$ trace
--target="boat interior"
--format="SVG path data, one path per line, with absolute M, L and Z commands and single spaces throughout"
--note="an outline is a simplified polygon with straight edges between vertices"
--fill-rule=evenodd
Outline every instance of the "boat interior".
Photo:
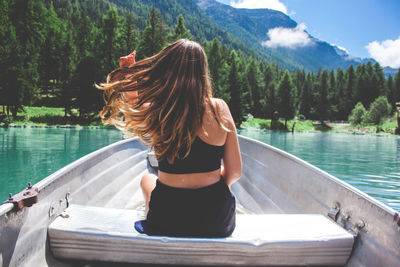
M 393 218 L 397 213 L 381 203 L 347 184 L 302 160 L 281 150 L 240 135 L 239 139 L 243 162 L 243 174 L 240 180 L 231 187 L 237 202 L 237 227 L 230 238 L 178 238 L 146 235 L 135 232 L 134 221 L 145 218 L 144 205 L 140 184 L 141 177 L 147 172 L 156 173 L 157 168 L 154 156 L 138 139 L 127 139 L 98 150 L 66 166 L 33 186 L 38 193 L 37 202 L 30 207 L 16 208 L 15 203 L 6 203 L 0 206 L 1 250 L 0 266 L 111 266 L 152 266 L 161 264 L 190 266 L 323 266 L 378 266 L 383 262 L 388 266 L 400 266 L 400 243 L 392 238 L 399 235 L 400 227 Z

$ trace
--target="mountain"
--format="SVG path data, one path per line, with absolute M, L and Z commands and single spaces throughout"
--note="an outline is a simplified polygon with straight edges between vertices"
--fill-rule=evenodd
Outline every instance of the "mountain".
M 154 7 L 160 11 L 160 15 L 167 26 L 172 29 L 177 22 L 176 20 L 179 14 L 182 14 L 185 20 L 185 26 L 190 30 L 192 35 L 200 42 L 217 38 L 224 44 L 234 49 L 240 50 L 249 55 L 255 54 L 256 52 L 250 49 L 238 38 L 220 27 L 207 15 L 203 11 L 194 1 L 190 0 L 119 0 L 104 0 L 116 5 L 118 7 L 126 10 L 134 14 L 134 23 L 141 31 L 145 27 L 148 15 L 152 7 Z
M 370 58 L 365 60 L 353 57 L 344 50 L 336 46 L 320 40 L 305 32 L 308 37 L 309 44 L 295 48 L 277 47 L 269 47 L 265 45 L 269 39 L 267 34 L 270 30 L 278 28 L 295 31 L 298 30 L 302 31 L 302 25 L 300 25 L 285 14 L 279 11 L 268 9 L 247 9 L 235 8 L 218 2 L 214 0 L 195 0 L 198 6 L 220 27 L 239 39 L 249 47 L 257 51 L 262 55 L 269 60 L 275 61 L 283 67 L 290 69 L 304 68 L 308 70 L 316 72 L 321 68 L 335 69 L 339 67 L 346 68 L 352 64 L 355 65 L 369 61 L 376 62 Z
M 338 67 L 346 68 L 352 64 L 355 66 L 370 61 L 376 63 L 372 58 L 363 59 L 351 56 L 347 52 L 339 47 L 317 39 L 305 32 L 312 44 L 304 47 L 290 48 L 281 47 L 273 48 L 263 45 L 268 39 L 268 31 L 278 28 L 289 29 L 295 29 L 302 26 L 282 12 L 269 9 L 238 9 L 218 2 L 214 0 L 169 0 L 165 1 L 155 0 L 107 0 L 119 8 L 134 13 L 134 24 L 141 30 L 145 27 L 148 14 L 152 6 L 156 7 L 160 12 L 161 17 L 168 27 L 173 28 L 176 23 L 176 18 L 181 13 L 184 17 L 186 26 L 197 40 L 202 42 L 206 40 L 210 41 L 216 38 L 229 47 L 243 51 L 245 55 L 253 56 L 275 62 L 281 68 L 290 70 L 301 69 L 316 72 L 321 68 L 334 69 Z M 385 68 L 386 74 L 397 72 L 393 69 Z
M 386 77 L 391 76 L 393 76 L 394 77 L 400 69 L 397 69 L 389 67 L 384 67 L 384 70 Z

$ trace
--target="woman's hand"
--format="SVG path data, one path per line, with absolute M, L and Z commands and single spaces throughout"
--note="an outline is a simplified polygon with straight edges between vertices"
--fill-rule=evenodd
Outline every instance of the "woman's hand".
M 133 51 L 132 53 L 126 56 L 120 57 L 119 62 L 120 67 L 129 67 L 131 66 L 135 63 L 135 59 L 136 51 Z M 133 104 L 137 102 L 137 92 L 135 91 L 131 91 L 133 92 L 124 92 L 123 95 L 125 99 L 128 104 Z
M 120 57 L 119 62 L 120 67 L 128 67 L 132 66 L 135 62 L 135 59 L 136 51 L 133 51 L 132 53 L 126 56 Z

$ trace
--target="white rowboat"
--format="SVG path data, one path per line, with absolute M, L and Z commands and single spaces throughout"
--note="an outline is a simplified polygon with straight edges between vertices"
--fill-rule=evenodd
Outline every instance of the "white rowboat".
M 123 140 L 87 155 L 63 168 L 34 185 L 29 194 L 37 190 L 37 202 L 29 207 L 22 207 L 22 201 L 16 201 L 22 208 L 17 211 L 15 203 L 0 204 L 0 266 L 81 266 L 85 264 L 95 266 L 105 262 L 161 264 L 202 265 L 335 265 L 358 266 L 400 266 L 400 220 L 397 212 L 359 190 L 294 156 L 271 146 L 239 135 L 240 146 L 243 160 L 243 177 L 231 188 L 237 200 L 237 227 L 232 237 L 215 239 L 155 237 L 139 234 L 133 228 L 134 221 L 143 217 L 143 199 L 139 184 L 140 179 L 146 172 L 155 172 L 148 159 L 148 148 L 137 139 Z

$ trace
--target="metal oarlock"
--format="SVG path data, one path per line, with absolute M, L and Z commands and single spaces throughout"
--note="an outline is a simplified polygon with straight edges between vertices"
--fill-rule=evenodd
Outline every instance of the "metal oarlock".
M 4 203 L 11 203 L 14 205 L 14 209 L 18 211 L 24 207 L 29 207 L 38 202 L 38 188 L 34 187 L 32 187 L 31 183 L 28 183 L 28 187 L 19 193 L 13 196 L 10 192 L 9 197 L 9 199 Z

